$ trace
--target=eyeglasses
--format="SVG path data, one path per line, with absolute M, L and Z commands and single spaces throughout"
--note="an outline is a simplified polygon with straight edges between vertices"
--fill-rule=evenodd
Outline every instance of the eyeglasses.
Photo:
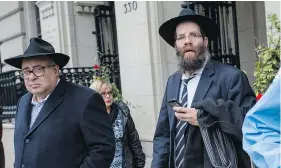
M 25 69 L 20 72 L 20 76 L 25 79 L 28 79 L 31 73 L 35 74 L 34 75 L 34 76 L 39 77 L 43 76 L 45 73 L 45 68 L 56 66 L 53 64 L 50 65 L 46 66 L 39 66 L 35 67 L 31 70 Z
M 177 42 L 178 41 L 185 40 L 186 38 L 187 37 L 191 40 L 193 41 L 199 38 L 204 37 L 202 34 L 191 33 L 187 36 L 185 34 L 182 34 L 176 37 Z
M 101 97 L 106 97 L 108 94 L 108 96 L 112 96 L 112 91 L 108 92 L 103 92 L 99 93 L 103 96 Z

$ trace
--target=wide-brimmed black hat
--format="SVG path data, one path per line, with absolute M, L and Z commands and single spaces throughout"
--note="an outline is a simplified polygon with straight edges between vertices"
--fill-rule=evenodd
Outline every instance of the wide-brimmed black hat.
M 174 33 L 176 29 L 177 25 L 178 25 L 183 22 L 187 21 L 191 21 L 197 23 L 200 27 L 206 34 L 206 35 L 210 41 L 211 40 L 215 39 L 218 36 L 220 32 L 219 27 L 213 19 L 200 15 L 195 14 L 195 12 L 188 8 L 183 8 L 180 13 L 178 17 L 173 18 L 167 21 L 160 26 L 159 31 L 160 36 L 169 44 L 173 47 L 174 47 L 175 37 L 174 38 Z
M 23 55 L 20 55 L 10 58 L 4 60 L 6 63 L 17 68 L 19 68 L 21 69 L 22 60 L 25 58 L 37 57 L 42 56 L 47 56 L 51 58 L 60 68 L 63 68 L 68 62 L 70 58 L 70 57 L 64 54 L 60 53 L 56 53 L 52 45 L 46 41 L 42 40 L 44 39 L 36 38 L 31 38 L 30 41 L 30 43 L 28 47 L 25 51 Z

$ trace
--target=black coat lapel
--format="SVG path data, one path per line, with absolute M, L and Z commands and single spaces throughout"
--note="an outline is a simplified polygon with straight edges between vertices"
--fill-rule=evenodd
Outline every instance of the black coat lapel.
M 211 77 L 214 73 L 214 62 L 210 61 L 205 67 L 203 71 L 198 85 L 193 99 L 192 104 L 201 100 L 203 100 L 213 81 L 213 78 Z
M 54 91 L 51 94 L 45 103 L 39 114 L 36 119 L 34 123 L 29 131 L 28 135 L 27 136 L 30 134 L 44 121 L 62 102 L 63 101 L 62 96 L 64 94 L 65 90 L 65 85 L 66 85 L 65 81 L 61 79 Z
M 18 109 L 18 115 L 22 115 L 18 117 L 23 119 L 20 125 L 21 129 L 25 136 L 28 133 L 29 129 L 31 114 L 31 106 L 32 108 L 31 104 L 32 94 L 28 93 L 25 98 L 20 101 L 22 101 L 19 108 Z
M 181 73 L 178 71 L 175 75 L 174 82 L 173 83 L 175 90 L 174 95 L 175 93 L 175 99 L 177 99 L 178 101 L 179 95 L 179 91 L 181 83 L 181 79 L 182 73 Z
M 179 91 L 181 82 L 181 75 L 182 75 L 179 71 L 177 72 L 176 72 L 172 80 L 172 85 L 168 87 L 170 95 L 168 98 L 170 99 L 174 99 L 178 100 L 179 95 Z M 171 110 L 169 114 L 170 120 L 171 121 L 172 121 L 170 125 L 170 129 L 173 130 L 175 127 L 174 128 L 175 116 L 173 109 L 172 112 Z M 167 105 L 169 106 L 168 103 Z

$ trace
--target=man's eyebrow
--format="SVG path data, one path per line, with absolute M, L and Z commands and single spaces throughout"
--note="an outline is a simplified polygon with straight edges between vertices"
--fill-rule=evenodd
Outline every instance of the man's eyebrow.
M 186 33 L 179 33 L 176 35 L 184 35 Z
M 31 69 L 38 67 L 43 67 L 43 65 L 36 65 L 31 67 L 33 68 Z M 22 68 L 24 69 L 22 70 L 29 69 L 29 67 L 24 67 L 26 68 Z
M 199 34 L 200 32 L 193 31 L 188 34 Z M 185 35 L 185 33 L 179 33 L 176 35 L 180 36 L 181 35 Z

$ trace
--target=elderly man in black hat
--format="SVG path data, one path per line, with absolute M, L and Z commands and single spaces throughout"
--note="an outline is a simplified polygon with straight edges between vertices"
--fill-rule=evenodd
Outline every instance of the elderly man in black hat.
M 152 168 L 212 168 L 217 167 L 240 168 L 250 168 L 250 160 L 242 148 L 242 124 L 246 113 L 255 103 L 255 95 L 249 84 L 247 77 L 243 72 L 232 66 L 219 63 L 211 60 L 210 54 L 208 50 L 208 42 L 218 37 L 220 31 L 218 25 L 210 18 L 195 14 L 191 9 L 183 8 L 178 17 L 173 18 L 162 24 L 159 30 L 160 36 L 170 45 L 175 48 L 180 68 L 181 69 L 169 77 L 158 120 L 153 142 L 153 153 Z M 224 140 L 215 141 L 212 137 L 216 137 L 217 134 L 204 137 L 211 140 L 209 145 L 202 137 L 203 132 L 199 132 L 202 124 L 208 129 L 222 130 L 222 133 L 230 137 L 229 144 Z M 234 146 L 233 154 L 229 149 Z M 200 117 L 198 112 L 204 110 Z M 224 150 L 215 150 L 219 147 Z M 214 152 L 211 154 L 206 151 Z
M 100 167 L 109 168 L 114 156 L 115 150 L 114 134 L 112 128 L 110 119 L 107 113 L 103 99 L 99 94 L 85 87 L 68 82 L 59 78 L 59 69 L 63 68 L 69 61 L 69 56 L 59 53 L 55 53 L 53 46 L 44 40 L 37 38 L 31 38 L 30 44 L 23 55 L 10 58 L 5 60 L 6 63 L 22 70 L 21 73 L 26 87 L 29 92 L 20 99 L 18 104 L 15 125 L 14 145 L 15 151 L 15 168 L 102 168 Z

